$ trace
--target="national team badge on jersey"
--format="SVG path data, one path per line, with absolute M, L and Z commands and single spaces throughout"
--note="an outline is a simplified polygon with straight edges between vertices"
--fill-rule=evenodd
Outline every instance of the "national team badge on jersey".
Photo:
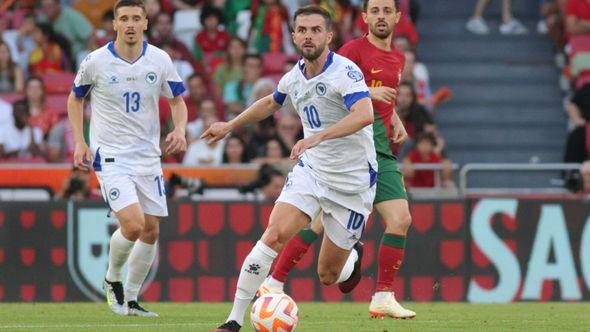
M 120 193 L 119 189 L 115 188 L 112 188 L 109 192 L 109 199 L 113 201 L 119 198 L 120 194 Z
M 316 85 L 316 91 L 319 96 L 324 96 L 326 93 L 327 89 L 324 83 L 321 82 Z
M 102 284 L 105 277 L 109 259 L 108 251 L 111 235 L 119 226 L 117 218 L 107 218 L 108 208 L 104 207 L 104 202 L 89 202 L 76 204 L 68 207 L 67 237 L 67 258 L 68 270 L 74 283 L 87 298 L 94 301 L 104 301 L 104 293 L 102 289 Z M 156 258 L 143 286 L 144 290 L 148 288 L 150 283 L 155 277 L 158 267 L 158 260 Z M 123 267 L 122 274 L 127 275 L 127 266 Z
M 150 72 L 146 75 L 146 79 L 145 77 L 147 83 L 152 84 L 156 83 L 157 79 L 157 77 L 156 73 L 152 72 Z

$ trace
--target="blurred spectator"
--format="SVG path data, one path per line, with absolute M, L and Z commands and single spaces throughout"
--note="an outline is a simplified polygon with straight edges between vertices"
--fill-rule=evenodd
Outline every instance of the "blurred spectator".
M 241 193 L 249 193 L 254 192 L 259 200 L 264 200 L 274 202 L 279 196 L 285 183 L 285 177 L 281 172 L 271 165 L 263 164 L 260 168 L 256 179 L 252 182 L 244 186 L 239 189 Z
M 197 140 L 206 127 L 204 127 L 204 119 L 211 117 L 217 117 L 217 112 L 214 101 L 210 99 L 205 99 L 201 101 L 199 107 L 198 116 L 195 120 L 188 123 L 187 126 L 187 142 L 190 143 Z
M 403 160 L 403 175 L 409 187 L 423 187 L 432 188 L 436 186 L 435 175 L 435 171 L 431 170 L 415 170 L 413 165 L 425 163 L 441 164 L 443 168 L 441 171 L 441 185 L 446 188 L 455 186 L 452 180 L 452 164 L 448 161 L 444 162 L 439 154 L 436 153 L 435 148 L 436 142 L 434 137 L 427 133 L 422 133 L 416 137 L 416 144 L 415 149 L 409 152 L 407 156 Z
M 590 195 L 590 161 L 585 161 L 582 165 L 580 169 L 580 173 L 582 178 L 582 193 L 587 196 Z
M 36 44 L 32 37 L 32 35 L 36 25 L 36 19 L 33 13 L 25 13 L 20 26 L 17 30 L 10 31 L 10 34 L 5 31 L 6 28 L 0 24 L 0 33 L 3 41 L 7 43 L 11 51 L 13 60 L 21 69 L 23 73 L 27 73 L 28 69 L 29 56 L 34 49 Z M 5 20 L 0 20 L 1 23 Z
M 75 57 L 76 63 L 77 68 L 88 55 L 90 53 L 98 48 L 103 46 L 107 44 L 107 43 L 116 39 L 116 32 L 114 29 L 113 22 L 114 18 L 112 10 L 107 12 L 106 12 L 102 19 L 100 28 L 95 30 L 90 36 L 85 50 L 78 53 Z
M 225 119 L 228 120 L 233 118 L 239 114 L 245 109 L 247 101 L 251 94 L 253 85 L 260 79 L 262 70 L 262 59 L 260 55 L 252 54 L 245 54 L 243 61 L 243 79 L 230 82 L 225 86 L 223 94 L 223 101 L 226 106 L 226 110 Z
M 299 118 L 296 114 L 292 113 L 287 113 L 282 115 L 278 121 L 277 130 L 278 136 L 289 151 L 291 151 L 296 142 L 303 137 L 301 122 Z
M 88 21 L 92 24 L 94 28 L 100 28 L 102 24 L 102 20 L 104 16 L 107 12 L 112 12 L 115 4 L 117 0 L 76 0 L 71 4 L 71 8 L 72 8 L 85 16 Z
M 145 2 L 146 14 L 148 21 L 148 27 L 146 31 L 145 32 L 145 36 L 150 40 L 153 38 L 152 33 L 152 28 L 155 22 L 156 22 L 157 16 L 162 10 L 162 5 L 159 0 L 146 0 Z
M 277 134 L 275 118 L 272 115 L 261 121 L 253 124 L 253 131 L 250 137 L 247 141 L 247 146 L 246 150 L 248 154 L 248 158 L 251 160 L 257 157 L 264 157 L 266 153 L 266 144 L 269 140 L 277 137 Z
M 170 56 L 172 60 L 176 70 L 180 77 L 184 82 L 187 82 L 188 78 L 195 72 L 190 62 L 181 59 L 179 55 L 170 43 L 165 42 L 160 44 L 160 48 L 166 52 Z
M 36 44 L 35 48 L 31 53 L 29 59 L 29 74 L 35 76 L 39 76 L 43 74 L 67 71 L 71 71 L 71 64 L 69 54 L 61 47 L 59 42 L 60 38 L 49 25 L 42 23 L 37 23 L 32 35 Z
M 186 61 L 192 64 L 195 71 L 202 72 L 202 69 L 198 63 L 193 58 L 186 45 L 175 37 L 173 33 L 172 17 L 171 14 L 165 12 L 161 12 L 156 16 L 156 21 L 151 30 L 152 39 L 149 41 L 154 45 L 158 47 L 165 43 L 171 44 L 181 59 Z
M 566 15 L 566 23 L 567 33 L 574 35 L 590 35 L 590 1 L 586 0 L 567 0 Z
M 428 70 L 424 64 L 416 62 L 416 55 L 414 51 L 411 50 L 404 52 L 405 58 L 405 65 L 401 77 L 401 81 L 408 81 L 413 83 L 416 93 L 417 101 L 424 106 L 428 105 L 428 101 L 431 95 L 429 76 Z
M 433 124 L 433 120 L 424 107 L 417 102 L 415 89 L 411 83 L 407 82 L 402 82 L 399 87 L 396 102 L 396 110 L 400 118 L 403 122 L 409 138 L 399 147 L 395 147 L 394 151 L 398 153 L 399 158 L 403 158 L 413 147 L 414 143 L 414 138 L 419 134 L 425 131 L 425 127 L 429 124 Z
M 290 150 L 288 150 L 284 143 L 277 137 L 272 137 L 266 141 L 264 148 L 264 152 L 263 156 L 259 156 L 252 161 L 262 164 L 279 164 L 285 162 L 289 162 L 287 158 L 290 154 Z
M 75 144 L 70 120 L 66 118 L 60 121 L 51 128 L 47 140 L 47 158 L 48 162 L 59 163 L 64 163 L 62 162 L 70 163 L 73 161 L 73 157 L 75 150 Z M 84 112 L 83 115 L 83 131 L 86 143 L 89 143 L 89 133 L 91 109 L 88 95 L 86 99 Z
M 527 28 L 518 20 L 513 17 L 511 9 L 511 0 L 502 0 L 502 23 L 499 29 L 501 34 L 509 35 L 524 34 L 528 33 Z M 490 0 L 478 0 L 473 15 L 466 24 L 466 29 L 473 33 L 481 35 L 489 33 L 489 28 L 483 17 L 483 13 Z
M 170 1 L 172 5 L 175 10 L 196 9 L 200 8 L 205 2 L 204 0 L 170 0 Z
M 243 58 L 246 53 L 247 46 L 245 42 L 237 37 L 230 38 L 227 49 L 225 51 L 224 62 L 217 66 L 213 74 L 213 78 L 216 88 L 216 95 L 222 95 L 225 87 L 228 82 L 241 80 L 243 76 L 243 68 L 242 66 Z
M 223 11 L 226 25 L 226 30 L 233 36 L 237 35 L 239 25 L 237 21 L 237 17 L 239 12 L 246 9 L 250 8 L 251 4 L 251 0 L 234 0 L 230 1 L 226 1 L 223 7 Z
M 56 111 L 46 106 L 46 101 L 44 83 L 39 77 L 30 77 L 25 84 L 25 102 L 28 108 L 30 119 L 30 124 L 35 127 L 41 129 L 43 136 L 47 135 L 52 127 L 59 121 L 59 116 Z
M 573 97 L 568 103 L 566 109 L 571 124 L 573 128 L 568 135 L 564 160 L 566 162 L 572 162 L 579 163 L 589 159 L 590 157 L 590 86 L 590 82 L 581 88 L 576 90 Z
M 22 92 L 24 83 L 23 80 L 24 75 L 22 69 L 18 67 L 16 63 L 12 59 L 11 51 L 6 43 L 0 41 L 0 93 L 15 92 Z
M 198 117 L 200 112 L 199 108 L 201 104 L 205 99 L 209 99 L 210 97 L 204 78 L 198 74 L 193 74 L 187 79 L 188 96 L 184 97 L 187 106 L 188 112 L 188 121 L 194 121 Z
M 394 46 L 400 51 L 403 53 L 410 51 L 413 51 L 413 46 L 407 37 L 403 36 L 398 36 L 393 39 Z
M 101 196 L 93 192 L 89 186 L 91 179 L 91 173 L 86 171 L 81 170 L 73 167 L 71 174 L 69 178 L 65 179 L 60 192 L 56 193 L 55 198 L 60 199 L 77 201 L 84 200 L 97 200 L 101 199 Z
M 30 117 L 28 108 L 24 101 L 18 101 L 13 104 L 13 123 L 3 127 L 3 129 L 0 133 L 0 158 L 28 158 L 42 156 L 43 132 L 38 128 L 32 127 L 29 121 Z
M 221 56 L 222 52 L 227 49 L 230 39 L 229 33 L 223 29 L 221 25 L 223 21 L 223 15 L 221 10 L 212 6 L 205 6 L 202 10 L 200 20 L 203 27 L 203 30 L 196 34 L 193 55 L 202 59 L 209 59 L 212 55 Z
M 541 34 L 548 34 L 559 51 L 563 50 L 567 42 L 565 32 L 565 24 L 564 20 L 565 8 L 565 4 L 568 0 L 540 0 L 541 6 L 540 10 L 542 18 L 537 25 L 537 32 Z
M 252 21 L 249 40 L 251 46 L 259 53 L 292 53 L 291 41 L 289 37 L 289 17 L 287 9 L 279 0 L 256 0 L 252 2 Z
M 260 99 L 274 93 L 276 86 L 275 82 L 271 79 L 267 78 L 260 78 L 253 86 L 250 94 L 246 102 L 246 106 L 249 107 L 255 102 Z
M 225 139 L 209 145 L 205 139 L 198 139 L 189 145 L 184 157 L 183 165 L 188 166 L 216 166 L 220 165 L 222 161 L 225 142 Z M 203 119 L 203 127 L 206 128 L 219 120 L 216 116 L 210 116 Z
M 237 136 L 230 136 L 227 140 L 225 145 L 224 150 L 222 161 L 223 164 L 237 164 L 248 163 L 249 161 L 246 151 L 245 143 L 241 137 Z
M 342 41 L 347 41 L 353 39 L 353 26 L 355 14 L 355 9 L 350 0 L 316 0 L 315 3 L 319 6 L 327 10 L 332 18 L 334 26 L 338 28 L 338 32 Z
M 42 14 L 40 18 L 42 21 L 50 23 L 54 31 L 64 36 L 69 41 L 70 47 L 67 51 L 68 54 L 76 55 L 77 54 L 85 49 L 87 42 L 93 31 L 93 26 L 86 18 L 86 17 L 76 10 L 70 7 L 61 5 L 59 0 L 41 0 L 41 10 Z M 93 6 L 92 10 L 95 10 Z

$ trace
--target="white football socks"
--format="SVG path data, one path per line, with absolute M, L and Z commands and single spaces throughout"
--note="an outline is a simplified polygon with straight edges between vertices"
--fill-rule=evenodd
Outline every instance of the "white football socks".
M 234 302 L 232 309 L 227 321 L 234 320 L 243 327 L 244 315 L 251 301 L 254 297 L 256 292 L 267 276 L 273 261 L 279 254 L 259 240 L 250 253 L 246 258 L 241 268 L 236 290 Z
M 106 278 L 109 282 L 113 282 L 122 281 L 121 270 L 129 255 L 136 241 L 130 241 L 125 238 L 121 232 L 120 228 L 113 233 L 110 241 L 109 258 L 109 263 Z
M 125 302 L 133 301 L 137 301 L 138 294 L 142 285 L 145 280 L 156 255 L 157 249 L 157 242 L 153 244 L 148 244 L 141 241 L 137 240 L 129 256 L 128 263 L 128 272 L 125 287 Z
M 336 284 L 343 282 L 349 279 L 354 269 L 355 262 L 356 262 L 358 258 L 358 254 L 355 249 L 352 249 L 347 260 L 344 265 L 338 278 L 336 282 Z

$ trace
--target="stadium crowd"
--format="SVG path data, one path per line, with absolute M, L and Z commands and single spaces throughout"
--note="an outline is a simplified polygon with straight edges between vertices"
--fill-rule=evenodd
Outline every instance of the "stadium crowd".
M 218 165 L 250 163 L 287 165 L 290 150 L 303 134 L 298 115 L 289 103 L 282 111 L 260 123 L 234 133 L 225 140 L 210 146 L 197 137 L 213 121 L 233 118 L 256 100 L 273 92 L 280 77 L 298 63 L 298 59 L 289 34 L 292 14 L 298 6 L 314 3 L 326 8 L 336 21 L 335 36 L 330 49 L 336 50 L 347 41 L 363 35 L 368 30 L 360 14 L 362 2 L 358 0 L 328 0 L 300 1 L 262 0 L 254 1 L 232 0 L 145 0 L 149 24 L 147 35 L 148 41 L 169 53 L 187 88 L 184 98 L 188 107 L 188 150 L 183 155 L 163 155 L 164 162 L 195 166 L 214 167 Z M 6 1 L 0 19 L 0 162 L 37 163 L 70 163 L 74 152 L 72 129 L 67 118 L 66 100 L 78 65 L 90 52 L 114 39 L 112 6 L 116 0 L 40 0 Z M 445 88 L 433 93 L 430 88 L 428 69 L 417 57 L 416 47 L 420 39 L 416 30 L 421 6 L 417 0 L 402 0 L 399 5 L 403 15 L 395 30 L 394 44 L 405 54 L 406 64 L 397 98 L 397 109 L 409 133 L 409 140 L 401 146 L 391 146 L 405 166 L 405 174 L 409 186 L 434 187 L 434 171 L 413 171 L 413 163 L 444 163 L 443 185 L 452 186 L 450 164 L 445 152 L 445 143 L 432 119 L 438 104 L 451 98 L 451 92 Z M 160 122 L 163 138 L 171 129 L 171 116 L 166 101 L 160 100 Z M 91 110 L 87 106 L 84 123 L 90 122 Z M 88 126 L 84 128 L 88 140 Z

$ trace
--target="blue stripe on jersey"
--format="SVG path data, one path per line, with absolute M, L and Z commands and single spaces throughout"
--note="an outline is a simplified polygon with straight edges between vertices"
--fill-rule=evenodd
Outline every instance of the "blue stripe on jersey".
M 143 48 L 141 56 L 139 56 L 135 61 L 131 62 L 130 62 L 120 57 L 116 52 L 115 48 L 114 41 L 110 41 L 107 47 L 110 52 L 116 57 L 114 58 L 118 58 L 126 62 L 126 63 L 133 64 L 143 57 L 145 55 L 148 45 L 148 44 L 145 40 L 143 43 Z
M 323 67 L 321 72 L 312 77 L 307 77 L 305 73 L 305 64 L 304 59 L 300 60 L 299 67 L 304 77 L 308 80 L 309 80 L 320 75 L 325 72 L 328 68 L 333 62 L 334 52 L 330 51 L 328 55 L 325 63 Z
M 73 86 L 72 84 L 72 90 L 75 94 L 77 98 L 84 98 L 87 94 L 91 87 L 91 85 L 90 84 L 86 85 L 82 85 L 78 87 L 74 84 Z
M 344 100 L 347 108 L 349 110 L 355 103 L 361 99 L 366 98 L 370 98 L 370 95 L 368 91 L 363 91 L 361 92 L 357 92 L 350 94 L 344 96 Z
M 99 147 L 96 152 L 94 160 L 93 165 L 94 170 L 98 172 L 102 171 L 101 161 L 101 157 L 99 152 L 100 148 L 101 147 Z
M 186 89 L 182 81 L 181 82 L 167 81 L 174 97 L 175 97 L 185 92 L 187 90 Z
M 285 100 L 287 95 L 278 91 L 279 90 L 275 90 L 274 95 L 273 93 L 273 98 L 276 103 L 280 105 L 284 105 L 283 104 Z
M 372 165 L 368 162 L 369 169 L 370 181 L 370 187 L 374 186 L 376 184 L 377 180 L 378 173 L 373 169 Z

